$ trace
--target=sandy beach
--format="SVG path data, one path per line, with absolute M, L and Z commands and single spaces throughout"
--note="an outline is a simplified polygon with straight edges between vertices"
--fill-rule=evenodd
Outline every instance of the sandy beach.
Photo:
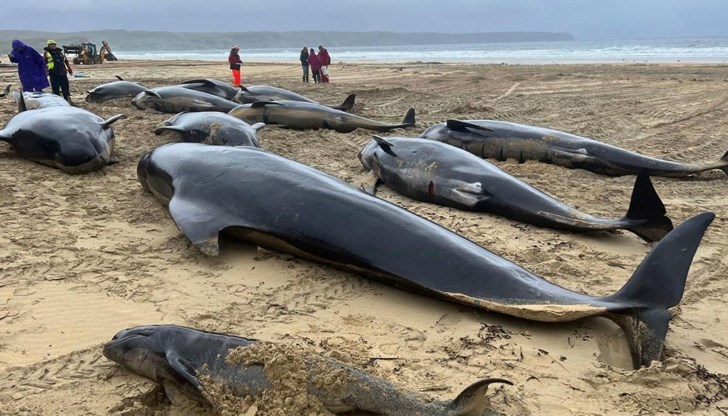
M 70 79 L 74 102 L 105 118 L 121 113 L 129 117 L 115 124 L 117 164 L 78 177 L 20 158 L 8 144 L 0 144 L 0 376 L 0 414 L 17 415 L 203 415 L 211 412 L 195 404 L 171 405 L 153 383 L 102 357 L 101 347 L 120 329 L 142 324 L 177 324 L 302 347 L 355 364 L 400 386 L 432 398 L 452 400 L 463 388 L 485 376 L 511 379 L 513 386 L 494 385 L 489 393 L 494 410 L 506 415 L 617 415 L 656 414 L 728 415 L 728 197 L 728 177 L 719 170 L 691 179 L 652 178 L 674 224 L 708 210 L 716 214 L 691 267 L 683 300 L 673 313 L 663 362 L 633 371 L 624 334 L 613 322 L 598 317 L 560 325 L 530 322 L 405 292 L 334 268 L 227 240 L 218 258 L 205 257 L 182 236 L 163 205 L 140 187 L 135 173 L 139 157 L 170 139 L 152 134 L 156 126 L 171 115 L 142 112 L 123 100 L 100 104 L 84 103 L 85 91 L 120 76 L 153 87 L 199 78 L 230 79 L 226 63 L 175 61 L 120 61 L 73 69 L 88 77 Z M 719 159 L 728 149 L 728 67 L 717 65 L 483 65 L 423 63 L 396 64 L 350 64 L 333 61 L 330 85 L 301 84 L 298 64 L 244 64 L 244 84 L 267 84 L 287 88 L 324 103 L 339 104 L 349 93 L 356 93 L 356 114 L 398 123 L 411 105 L 417 109 L 417 128 L 395 134 L 412 137 L 444 119 L 498 119 L 559 129 L 660 158 L 694 162 Z M 470 213 L 409 200 L 381 186 L 378 196 L 455 231 L 489 250 L 567 288 L 595 295 L 610 295 L 623 285 L 651 247 L 630 232 L 578 234 L 536 227 L 487 214 Z M 626 213 L 635 177 L 611 177 L 534 162 L 490 161 L 516 177 L 585 212 L 615 219 Z M 312 166 L 357 186 L 371 181 L 355 155 L 371 138 L 371 132 L 293 131 L 265 127 L 258 135 L 262 148 Z M 16 103 L 8 97 L 0 99 L 1 126 L 16 114 Z M 1 67 L 0 86 L 19 85 L 15 68 Z

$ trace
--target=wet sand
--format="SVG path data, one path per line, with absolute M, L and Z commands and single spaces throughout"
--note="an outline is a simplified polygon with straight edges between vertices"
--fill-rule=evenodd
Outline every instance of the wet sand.
M 409 293 L 322 265 L 228 240 L 219 258 L 205 258 L 181 236 L 162 203 L 142 190 L 135 177 L 138 157 L 169 139 L 152 134 L 155 126 L 170 115 L 141 112 L 125 101 L 97 104 L 84 103 L 84 91 L 119 76 L 153 87 L 196 78 L 230 79 L 225 63 L 169 61 L 130 61 L 75 68 L 89 77 L 71 79 L 72 96 L 79 105 L 106 118 L 122 112 L 130 117 L 115 124 L 117 164 L 77 177 L 19 158 L 7 144 L 0 145 L 0 375 L 0 414 L 56 415 L 61 414 L 166 415 L 207 413 L 202 407 L 170 405 L 150 382 L 103 358 L 100 347 L 122 328 L 143 324 L 172 323 L 309 348 L 323 354 L 345 357 L 392 382 L 434 398 L 450 399 L 480 377 L 502 377 L 515 382 L 515 386 L 494 386 L 490 393 L 494 408 L 504 414 L 728 414 L 728 343 L 726 295 L 728 291 L 728 178 L 718 170 L 687 180 L 652 178 L 675 224 L 706 210 L 717 214 L 693 262 L 682 303 L 674 309 L 663 362 L 637 371 L 630 369 L 629 352 L 622 331 L 607 319 L 588 319 L 566 324 L 547 324 L 525 321 Z M 412 137 L 446 118 L 506 120 L 564 130 L 657 157 L 684 162 L 719 159 L 728 148 L 728 69 L 717 65 L 570 65 L 346 64 L 336 62 L 330 68 L 331 85 L 302 84 L 295 64 L 246 64 L 243 70 L 245 84 L 270 84 L 290 89 L 325 103 L 339 103 L 350 93 L 357 93 L 356 114 L 398 123 L 411 105 L 417 108 L 417 128 L 397 133 Z M 382 187 L 377 195 L 444 226 L 563 287 L 604 296 L 619 290 L 651 247 L 629 232 L 583 235 L 540 228 L 485 214 L 469 213 L 405 199 Z M 612 178 L 535 162 L 492 161 L 504 170 L 583 211 L 603 217 L 621 217 L 627 210 L 634 177 Z M 371 136 L 371 132 L 293 131 L 268 128 L 259 131 L 261 147 L 358 185 L 370 181 L 355 156 Z M 14 101 L 0 98 L 0 122 L 4 125 L 16 112 Z M 18 82 L 13 68 L 0 68 L 0 85 Z

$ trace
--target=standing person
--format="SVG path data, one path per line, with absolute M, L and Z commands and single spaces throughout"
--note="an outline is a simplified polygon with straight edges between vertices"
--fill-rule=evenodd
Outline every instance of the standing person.
M 53 93 L 59 96 L 61 91 L 65 100 L 71 104 L 69 83 L 66 73 L 73 75 L 73 71 L 63 51 L 56 44 L 55 40 L 48 40 L 47 45 L 44 49 L 44 55 Z
M 321 83 L 320 72 L 321 63 L 319 58 L 312 47 L 309 52 L 309 63 L 312 75 L 315 83 Z
M 302 76 L 302 81 L 308 84 L 309 80 L 309 54 L 307 46 L 304 46 L 300 53 L 300 60 L 302 68 L 303 75 Z
M 233 85 L 236 87 L 240 87 L 242 79 L 241 68 L 242 64 L 242 60 L 239 54 L 239 46 L 235 46 L 231 48 L 230 53 L 228 59 L 232 73 L 233 79 Z
M 18 73 L 23 91 L 32 92 L 42 92 L 43 89 L 49 87 L 49 84 L 46 73 L 46 63 L 43 57 L 33 48 L 25 44 L 17 39 L 12 40 L 12 50 L 8 55 L 10 62 L 18 64 Z
M 319 58 L 321 62 L 321 66 L 320 70 L 321 74 L 321 83 L 329 83 L 329 76 L 328 66 L 330 65 L 331 61 L 329 54 L 326 48 L 321 45 L 318 46 L 319 52 Z

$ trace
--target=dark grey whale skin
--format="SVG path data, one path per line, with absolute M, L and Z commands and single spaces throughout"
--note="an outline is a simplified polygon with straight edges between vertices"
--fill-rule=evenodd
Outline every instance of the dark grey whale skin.
M 119 80 L 99 85 L 92 89 L 87 91 L 86 102 L 99 103 L 115 99 L 126 98 L 130 99 L 135 97 L 143 91 L 147 90 L 148 88 L 138 83 L 123 80 Z
M 32 161 L 60 169 L 70 174 L 83 174 L 100 169 L 109 163 L 114 148 L 115 136 L 111 124 L 127 116 L 117 115 L 106 120 L 88 111 L 70 106 L 52 106 L 32 110 L 22 111 L 11 119 L 4 129 L 0 130 L 0 140 L 9 143 L 19 155 Z M 20 107 L 25 108 L 23 96 L 21 94 Z
M 262 122 L 268 125 L 273 125 L 293 129 L 330 129 L 343 133 L 349 133 L 359 128 L 380 131 L 388 131 L 399 128 L 407 128 L 415 126 L 415 108 L 409 108 L 401 124 L 391 124 L 369 119 L 356 115 L 333 109 L 319 104 L 286 100 L 265 102 L 261 101 L 250 104 L 243 104 L 231 110 L 228 114 L 250 123 Z
M 501 160 L 515 159 L 522 163 L 529 159 L 571 168 L 585 169 L 598 174 L 610 176 L 637 175 L 645 168 L 651 176 L 682 177 L 689 177 L 708 170 L 719 169 L 728 174 L 728 151 L 719 160 L 700 163 L 682 163 L 659 159 L 643 155 L 591 139 L 556 130 L 496 120 L 447 120 L 446 122 L 431 126 L 420 137 L 444 142 L 469 151 L 479 157 Z
M 261 365 L 228 364 L 225 360 L 233 349 L 249 347 L 259 341 L 224 334 L 208 332 L 174 325 L 153 325 L 132 328 L 120 331 L 104 346 L 103 353 L 107 358 L 118 363 L 136 373 L 151 379 L 162 385 L 169 398 L 174 402 L 176 394 L 180 392 L 201 403 L 212 405 L 198 376 L 203 375 L 210 377 L 212 382 L 223 387 L 225 391 L 239 397 L 255 397 L 272 387 Z M 483 379 L 469 386 L 453 401 L 427 401 L 384 380 L 333 359 L 317 356 L 307 357 L 307 392 L 321 401 L 328 411 L 336 414 L 363 411 L 373 414 L 397 416 L 482 416 L 490 405 L 485 394 L 489 384 L 496 383 L 513 384 L 504 379 Z M 345 375 L 346 384 L 341 388 L 331 390 L 319 387 L 320 379 L 315 378 L 321 373 L 331 371 Z
M 260 147 L 256 134 L 259 129 L 264 127 L 264 123 L 258 123 L 253 126 L 239 119 L 220 112 L 183 112 L 163 121 L 161 126 L 155 129 L 155 134 L 160 135 L 166 133 L 176 134 L 183 142 L 203 143 L 213 145 L 242 146 L 249 146 Z
M 239 92 L 231 99 L 241 104 L 248 104 L 261 101 L 278 101 L 283 100 L 305 102 L 316 104 L 320 103 L 302 95 L 282 88 L 265 85 L 252 85 L 250 86 L 241 86 Z M 349 94 L 341 105 L 334 105 L 322 104 L 330 108 L 347 112 L 351 112 L 355 105 L 356 94 Z
M 642 172 L 635 183 L 629 210 L 623 218 L 613 220 L 593 217 L 570 206 L 521 181 L 488 162 L 464 150 L 436 141 L 417 138 L 389 137 L 385 139 L 376 136 L 359 152 L 359 158 L 363 166 L 376 174 L 379 180 L 402 195 L 418 200 L 471 211 L 488 212 L 516 220 L 542 226 L 579 232 L 605 230 L 628 229 L 649 242 L 658 241 L 673 229 L 671 220 L 667 217 L 665 207 L 653 187 L 646 171 Z
M 178 113 L 186 111 L 211 111 L 228 112 L 239 105 L 229 100 L 204 92 L 178 86 L 165 86 L 142 91 L 132 100 L 132 104 L 136 107 L 142 110 L 150 109 L 164 113 Z
M 593 316 L 607 316 L 625 329 L 636 367 L 660 358 L 670 316 L 667 309 L 678 304 L 682 297 L 689 267 L 705 231 L 714 218 L 712 213 L 700 214 L 673 230 L 654 247 L 622 289 L 610 296 L 595 297 L 575 292 L 551 283 L 513 263 L 444 228 L 315 169 L 255 148 L 210 146 L 198 144 L 178 143 L 161 146 L 142 157 L 137 168 L 139 183 L 166 205 L 179 230 L 206 255 L 218 255 L 218 235 L 224 231 L 255 244 L 354 271 L 400 288 L 526 319 L 547 322 L 570 321 Z

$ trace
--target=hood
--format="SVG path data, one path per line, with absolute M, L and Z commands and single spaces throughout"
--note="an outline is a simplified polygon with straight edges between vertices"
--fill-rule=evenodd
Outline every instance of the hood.
M 14 39 L 12 42 L 12 49 L 14 50 L 22 48 L 25 48 L 27 45 L 23 42 L 17 39 Z

